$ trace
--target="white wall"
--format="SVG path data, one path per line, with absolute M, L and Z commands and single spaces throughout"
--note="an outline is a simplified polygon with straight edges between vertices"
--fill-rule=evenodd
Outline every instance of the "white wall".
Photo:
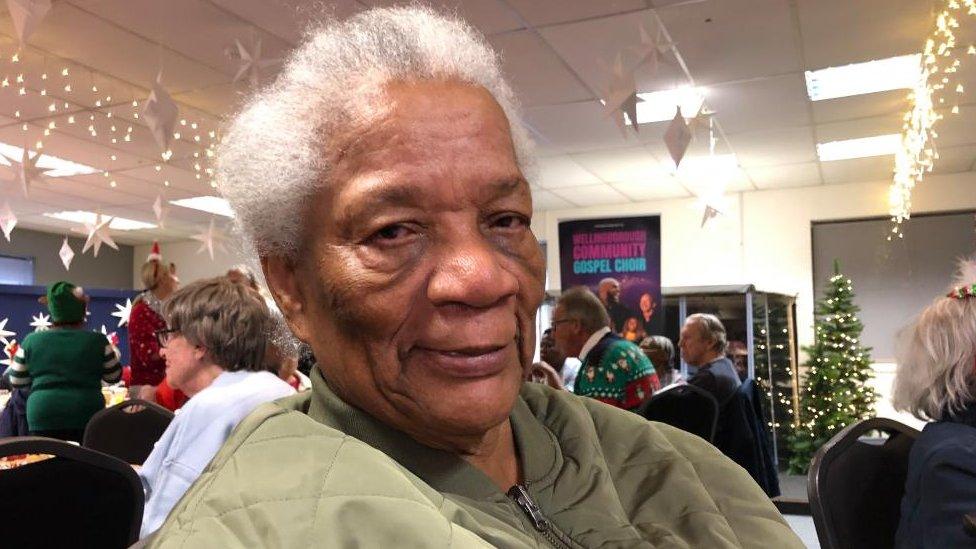
M 225 274 L 228 269 L 236 264 L 245 263 L 249 264 L 260 278 L 261 274 L 257 264 L 252 262 L 250 257 L 246 256 L 242 245 L 234 239 L 225 244 L 225 250 L 215 250 L 215 256 L 212 261 L 206 250 L 198 253 L 201 244 L 196 241 L 186 241 L 160 242 L 160 249 L 164 262 L 168 263 L 172 262 L 176 264 L 178 276 L 183 284 L 204 278 Z M 140 270 L 150 251 L 151 245 L 135 246 L 133 256 L 133 287 L 139 289 L 143 288 L 140 278 Z

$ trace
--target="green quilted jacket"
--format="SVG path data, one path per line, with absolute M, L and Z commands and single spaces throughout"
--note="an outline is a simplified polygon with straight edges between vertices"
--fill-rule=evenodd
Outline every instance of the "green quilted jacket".
M 750 476 L 702 439 L 592 400 L 531 383 L 525 384 L 511 415 L 525 482 L 504 494 L 482 473 L 454 455 L 424 447 L 341 401 L 316 371 L 312 391 L 260 407 L 242 421 L 200 477 L 174 509 L 149 546 L 167 548 L 190 547 L 397 547 L 465 548 L 484 547 L 682 547 L 705 548 L 742 547 L 800 548 L 804 547 Z

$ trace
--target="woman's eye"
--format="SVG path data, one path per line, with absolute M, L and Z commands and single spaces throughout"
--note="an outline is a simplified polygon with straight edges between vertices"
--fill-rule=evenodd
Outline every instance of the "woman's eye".
M 401 224 L 394 224 L 382 228 L 373 234 L 373 239 L 383 242 L 390 243 L 403 239 L 413 234 L 413 231 L 406 226 Z
M 510 214 L 497 217 L 493 223 L 493 226 L 506 229 L 512 229 L 521 228 L 529 225 L 528 219 L 521 215 L 511 214 Z

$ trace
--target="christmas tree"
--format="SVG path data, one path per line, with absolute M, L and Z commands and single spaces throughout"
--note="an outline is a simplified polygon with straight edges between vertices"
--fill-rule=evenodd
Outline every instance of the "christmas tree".
M 853 302 L 852 281 L 840 273 L 838 264 L 835 260 L 833 275 L 822 299 L 817 304 L 815 312 L 815 344 L 804 348 L 809 358 L 800 399 L 800 413 L 794 423 L 794 430 L 790 437 L 791 458 L 789 464 L 790 472 L 805 474 L 816 451 L 840 430 L 850 424 L 873 415 L 877 393 L 867 384 L 872 376 L 870 348 L 861 346 L 859 340 L 863 327 L 857 316 L 859 309 Z

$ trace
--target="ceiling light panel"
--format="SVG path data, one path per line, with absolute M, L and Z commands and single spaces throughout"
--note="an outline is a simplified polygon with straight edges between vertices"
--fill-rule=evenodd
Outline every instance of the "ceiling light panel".
M 816 101 L 902 89 L 913 89 L 921 77 L 921 54 L 913 54 L 860 63 L 805 72 L 808 94 L 812 101 Z

